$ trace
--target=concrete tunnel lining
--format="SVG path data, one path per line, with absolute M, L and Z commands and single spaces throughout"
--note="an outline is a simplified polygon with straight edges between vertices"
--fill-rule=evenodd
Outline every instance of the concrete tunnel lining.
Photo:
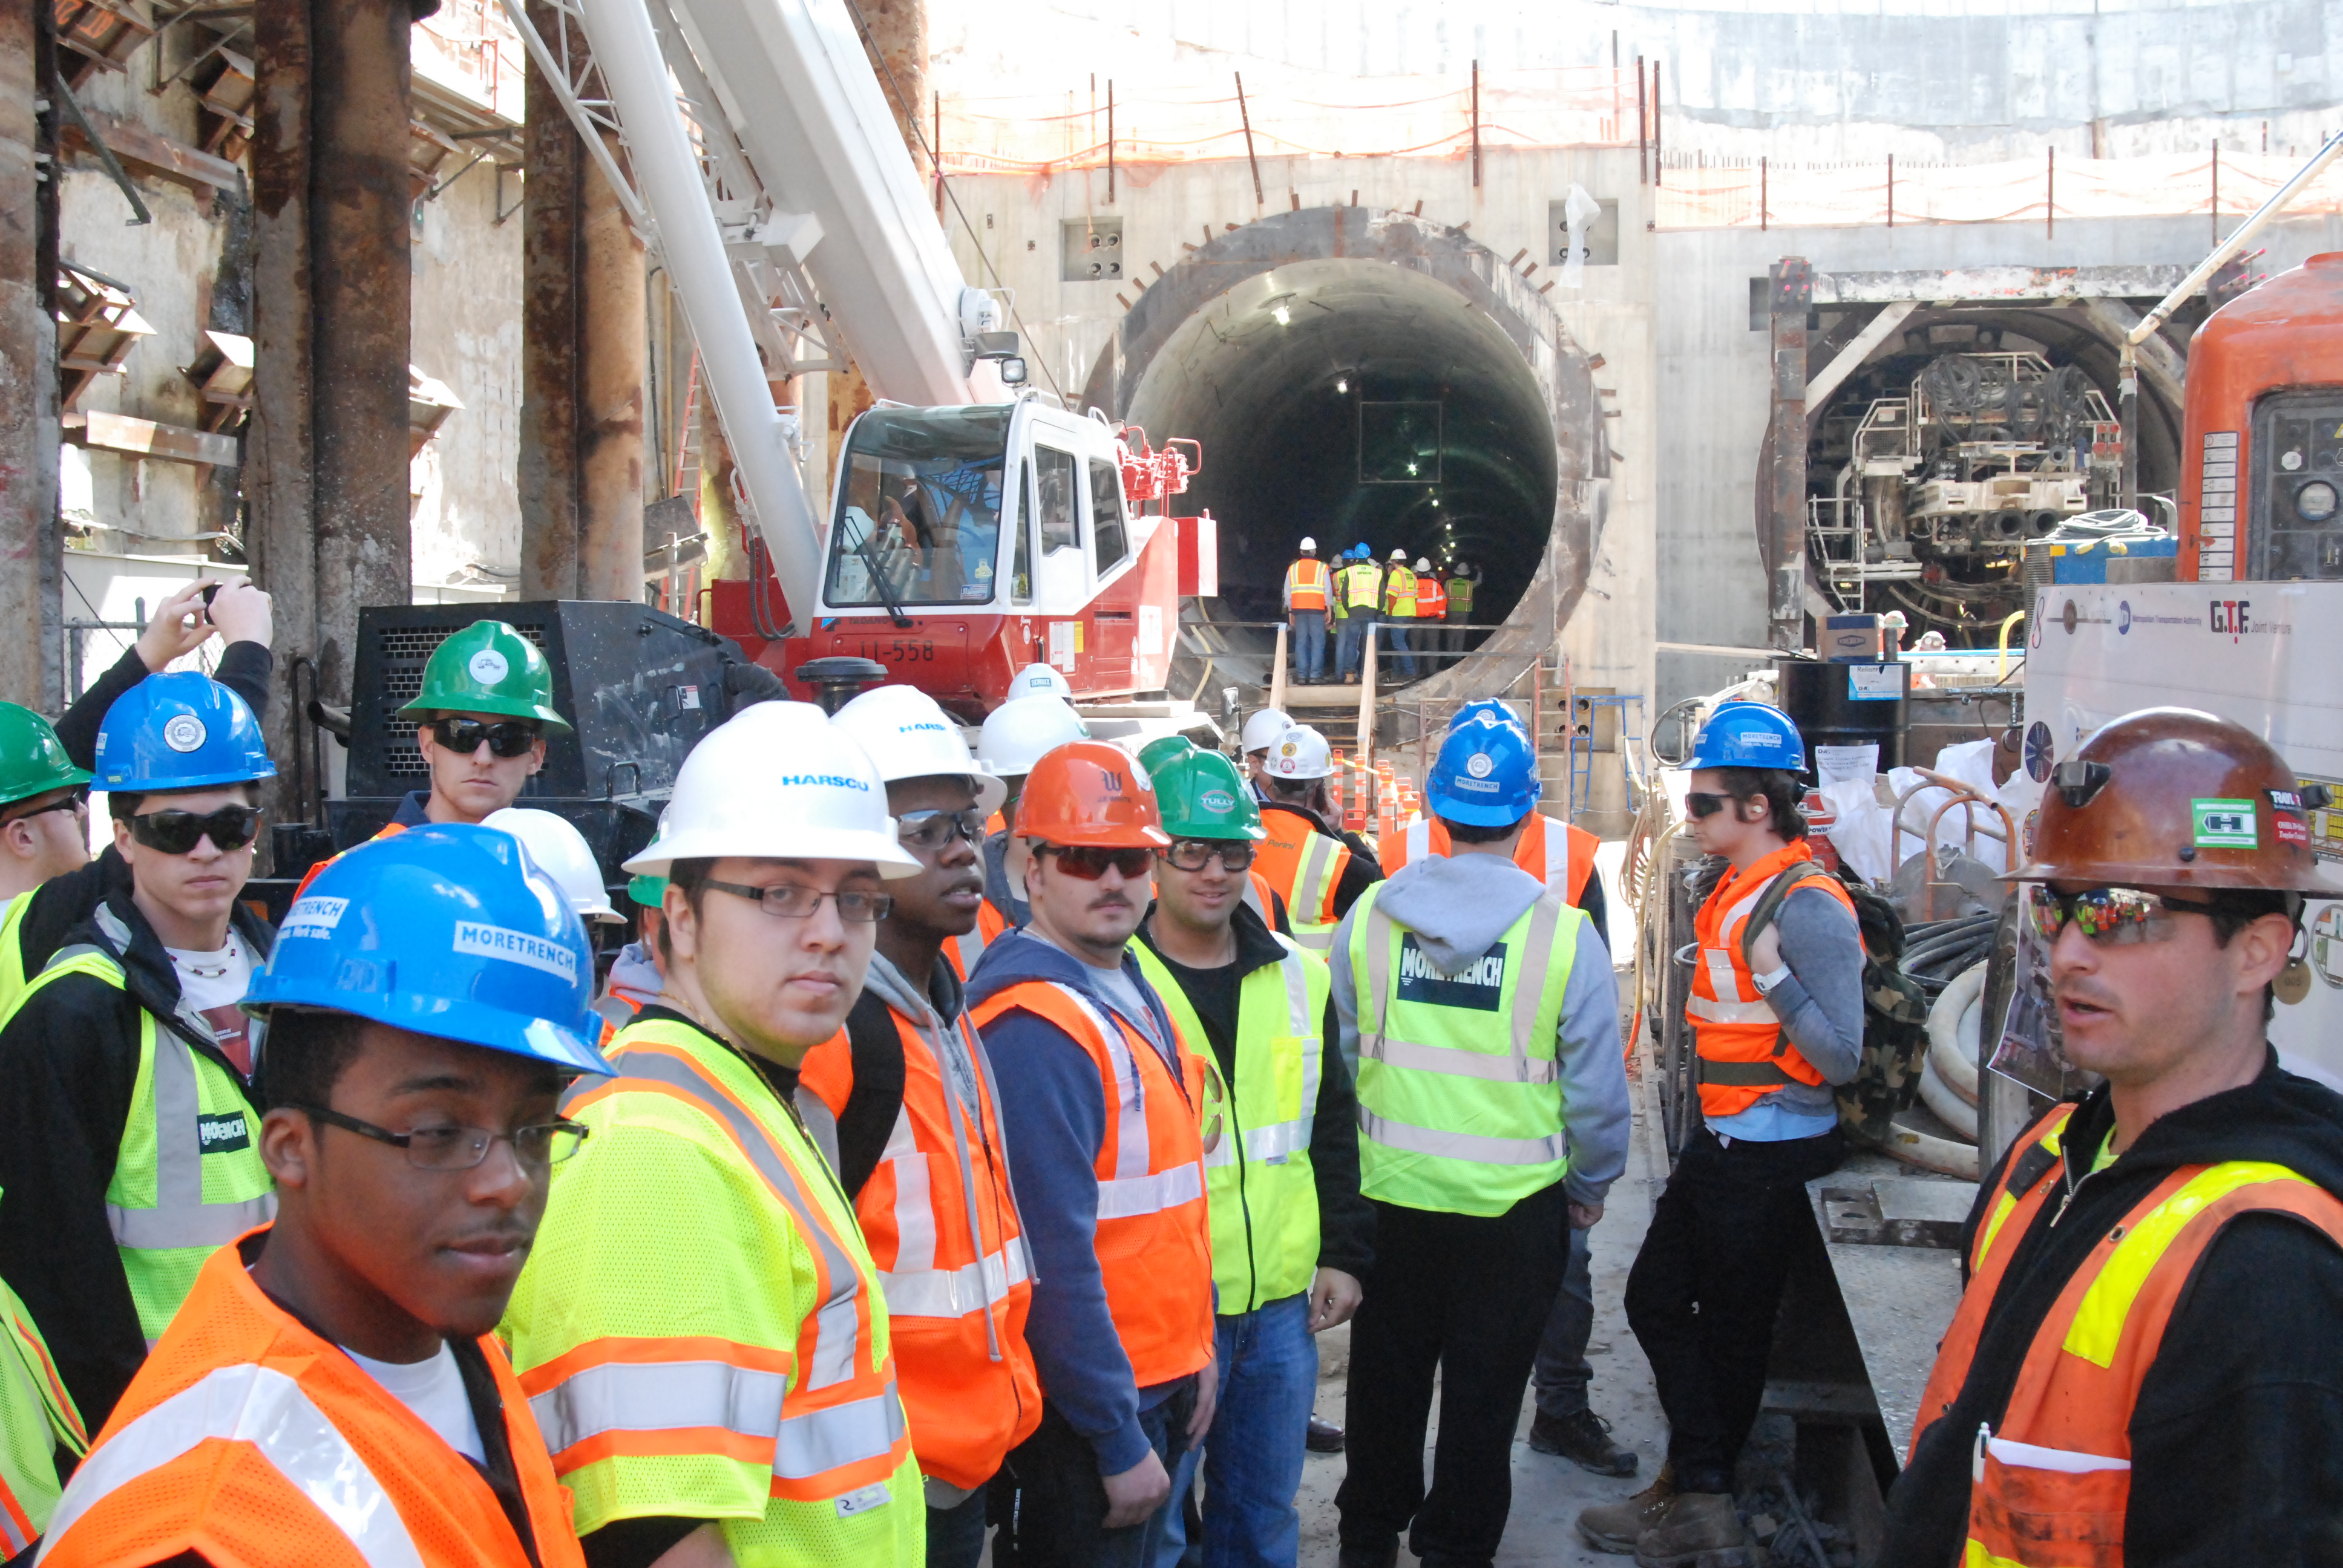
M 1429 555 L 1431 508 L 1401 518 L 1378 494 L 1408 487 L 1355 486 L 1355 445 L 1345 426 L 1339 454 L 1312 451 L 1315 476 L 1282 512 L 1273 506 L 1275 486 L 1309 465 L 1297 457 L 1294 432 L 1333 428 L 1309 419 L 1308 406 L 1324 407 L 1336 377 L 1357 369 L 1373 397 L 1439 395 L 1472 439 L 1453 444 L 1440 491 L 1472 526 L 1458 551 L 1484 568 L 1489 592 L 1475 619 L 1503 611 L 1503 625 L 1473 655 L 1410 689 L 1433 699 L 1501 690 L 1549 649 L 1582 593 L 1603 511 L 1609 461 L 1589 359 L 1543 296 L 1492 253 L 1459 231 L 1409 215 L 1355 207 L 1325 207 L 1278 214 L 1219 236 L 1143 291 L 1093 369 L 1084 401 L 1145 427 L 1153 439 L 1189 435 L 1205 441 L 1205 468 L 1182 509 L 1231 497 L 1245 512 L 1224 518 L 1221 571 L 1231 585 L 1265 581 L 1272 615 L 1276 578 L 1302 534 L 1317 531 L 1328 549 L 1364 534 L 1380 557 L 1395 544 Z M 1215 633 L 1216 645 L 1266 669 L 1267 640 Z M 1233 613 L 1226 603 L 1203 607 L 1217 619 L 1267 618 Z M 1190 680 L 1202 679 L 1201 658 L 1183 660 Z

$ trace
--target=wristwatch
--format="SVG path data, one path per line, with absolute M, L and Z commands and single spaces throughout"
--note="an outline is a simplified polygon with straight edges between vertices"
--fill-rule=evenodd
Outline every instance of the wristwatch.
M 1785 980 L 1790 977 L 1791 970 L 1785 963 L 1768 973 L 1754 976 L 1754 982 L 1761 996 L 1767 996 Z

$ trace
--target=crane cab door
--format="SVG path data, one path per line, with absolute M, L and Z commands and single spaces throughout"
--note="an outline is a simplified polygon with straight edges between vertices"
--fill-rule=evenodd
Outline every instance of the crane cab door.
M 1132 689 L 1137 620 L 1133 608 L 1117 602 L 1116 586 L 1131 576 L 1136 544 L 1110 430 L 1101 423 L 1026 403 L 1012 446 L 1019 457 L 1020 533 L 1011 539 L 1007 599 L 1012 624 L 1030 624 L 1033 658 L 1061 671 L 1077 691 L 1104 693 Z

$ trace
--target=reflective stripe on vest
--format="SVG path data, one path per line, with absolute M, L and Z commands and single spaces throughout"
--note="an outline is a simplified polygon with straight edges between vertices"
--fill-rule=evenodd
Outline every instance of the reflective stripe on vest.
M 5 1021 L 27 990 L 30 980 L 25 972 L 22 948 L 22 930 L 33 900 L 33 890 L 11 898 L 0 918 L 0 1024 Z
M 1325 564 L 1314 559 L 1302 558 L 1290 565 L 1285 583 L 1290 596 L 1289 608 L 1293 610 L 1323 610 L 1327 606 Z
M 1416 577 L 1409 568 L 1394 567 L 1386 575 L 1384 589 L 1384 615 L 1395 618 L 1413 618 L 1415 612 Z
M 1685 1004 L 1687 1017 L 1694 1020 L 1703 1113 L 1713 1120 L 1739 1113 L 1770 1092 L 1791 1083 L 1821 1086 L 1825 1079 L 1795 1047 L 1762 993 L 1742 951 L 1744 926 L 1777 877 L 1791 876 L 1832 894 L 1847 912 L 1849 940 L 1860 941 L 1851 898 L 1840 884 L 1813 862 L 1808 846 L 1801 839 L 1771 853 L 1740 871 L 1729 870 L 1695 916 L 1700 957 Z
M 274 1217 L 274 1184 L 257 1151 L 259 1114 L 229 1069 L 194 1050 L 178 1030 L 209 1026 L 183 1013 L 168 1030 L 141 1006 L 138 1067 L 116 1163 L 106 1191 L 106 1211 L 146 1339 L 151 1346 L 166 1330 L 210 1251 Z M 26 995 L 70 975 L 88 976 L 119 991 L 127 990 L 123 969 L 111 955 L 94 946 L 78 946 L 59 951 Z
M 1379 593 L 1381 574 L 1379 568 L 1372 565 L 1362 563 L 1346 568 L 1339 575 L 1349 608 L 1372 611 L 1375 608 Z
M 1452 615 L 1459 619 L 1469 620 L 1473 600 L 1473 578 L 1459 577 L 1448 578 L 1444 586 Z
M 1262 812 L 1262 819 L 1270 836 L 1259 845 L 1255 865 L 1264 879 L 1284 898 L 1293 940 L 1321 954 L 1331 949 L 1333 930 L 1341 923 L 1332 906 L 1353 852 L 1341 840 L 1316 829 L 1305 818 L 1290 811 Z
M 1447 607 L 1446 594 L 1436 578 L 1427 575 L 1418 578 L 1415 591 L 1415 613 L 1419 618 L 1437 619 L 1444 618 Z
M 9 1353 L 0 1357 L 0 1539 L 11 1554 L 25 1551 L 45 1532 L 61 1493 L 55 1457 L 61 1447 L 76 1459 L 88 1452 L 88 1435 L 36 1325 L 15 1292 L 0 1282 L 0 1331 L 8 1334 Z
M 1594 852 L 1600 841 L 1584 830 L 1534 812 L 1512 855 L 1514 864 L 1550 888 L 1560 885 L 1569 904 L 1583 908 L 1583 895 L 1595 869 Z M 1432 855 L 1449 856 L 1453 847 L 1444 828 L 1433 818 L 1419 818 L 1407 824 L 1402 833 L 1391 837 L 1381 856 L 1386 876 L 1394 874 L 1404 866 Z
M 1549 889 L 1512 924 L 1498 942 L 1463 970 L 1444 976 L 1378 906 L 1379 883 L 1361 897 L 1365 914 L 1354 908 L 1347 953 L 1357 997 L 1363 1187 L 1368 1196 L 1424 1210 L 1492 1215 L 1560 1179 L 1567 1163 L 1563 1109 L 1557 1089 L 1556 1033 L 1584 916 L 1570 910 L 1559 890 Z M 1441 998 L 1406 996 L 1409 986 L 1441 992 Z
M 1308 1289 L 1314 1276 L 1320 1243 L 1319 1212 L 1310 1149 L 1322 1066 L 1322 1019 L 1331 980 L 1323 963 L 1281 935 L 1282 959 L 1244 974 L 1239 985 L 1234 1071 L 1222 1135 L 1204 1159 L 1219 1314 L 1240 1314 Z M 1210 1050 L 1202 1023 L 1175 977 L 1154 950 L 1141 941 L 1132 950 L 1185 1037 Z
M 970 1016 L 980 1030 L 1006 1012 L 1021 1010 L 1058 1030 L 1090 1056 L 1098 1073 L 1107 1126 L 1092 1161 L 1098 1193 L 1093 1244 L 1110 1312 L 1138 1385 L 1145 1388 L 1186 1376 L 1212 1360 L 1213 1333 L 1209 1231 L 1200 1124 L 1202 1066 L 1175 1035 L 1167 1056 L 1135 1029 L 1067 984 L 1031 979 L 1013 984 L 986 999 Z

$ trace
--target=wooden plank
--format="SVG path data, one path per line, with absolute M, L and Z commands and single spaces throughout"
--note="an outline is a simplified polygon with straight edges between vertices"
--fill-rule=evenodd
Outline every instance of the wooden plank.
M 240 185 L 238 166 L 156 132 L 135 121 L 88 107 L 84 112 L 106 146 L 128 169 L 176 182 L 197 191 L 235 191 Z M 78 128 L 66 122 L 60 126 L 60 142 L 68 148 L 85 148 L 87 145 Z
M 82 416 L 81 444 L 140 457 L 216 467 L 236 467 L 241 459 L 237 442 L 231 437 L 92 409 Z

